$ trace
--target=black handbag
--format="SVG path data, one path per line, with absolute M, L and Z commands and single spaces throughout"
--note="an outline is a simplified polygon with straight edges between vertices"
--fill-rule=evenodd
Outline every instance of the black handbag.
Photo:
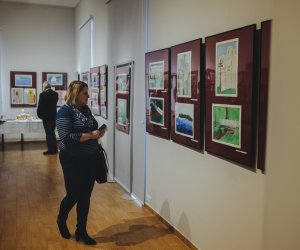
M 97 183 L 105 183 L 107 182 L 107 178 L 108 168 L 109 165 L 106 152 L 103 147 L 99 143 L 96 156 L 97 160 L 95 166 L 95 179 Z

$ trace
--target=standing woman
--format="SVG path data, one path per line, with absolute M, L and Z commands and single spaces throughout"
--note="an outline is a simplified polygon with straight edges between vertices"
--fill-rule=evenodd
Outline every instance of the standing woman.
M 104 131 L 98 131 L 98 124 L 87 105 L 87 102 L 89 97 L 87 84 L 81 81 L 74 81 L 69 84 L 65 99 L 67 103 L 57 112 L 57 130 L 61 141 L 59 158 L 63 171 L 66 191 L 66 195 L 61 202 L 57 222 L 60 233 L 63 238 L 71 239 L 71 235 L 67 227 L 67 223 L 68 214 L 75 204 L 77 204 L 76 208 L 77 214 L 77 228 L 75 232 L 76 242 L 82 239 L 85 244 L 91 245 L 95 245 L 96 241 L 89 236 L 86 230 L 87 225 L 87 221 L 90 203 L 90 197 L 94 186 L 95 178 L 93 167 L 96 161 L 96 155 L 98 144 L 97 139 L 104 135 Z

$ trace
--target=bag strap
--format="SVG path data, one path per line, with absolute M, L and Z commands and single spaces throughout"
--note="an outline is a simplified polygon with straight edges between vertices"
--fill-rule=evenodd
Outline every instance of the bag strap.
M 106 152 L 104 149 L 105 148 L 101 148 L 103 149 L 103 154 L 106 162 L 107 168 L 106 169 L 108 173 L 109 164 Z
M 106 163 L 106 169 L 108 173 L 109 162 L 108 161 L 107 154 L 104 148 L 103 148 L 101 144 L 98 145 L 100 152 L 102 152 Z

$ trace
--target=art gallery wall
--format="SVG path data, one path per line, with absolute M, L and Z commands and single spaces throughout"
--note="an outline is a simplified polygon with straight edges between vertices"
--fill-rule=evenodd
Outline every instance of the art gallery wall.
M 171 224 L 200 249 L 207 250 L 256 250 L 291 249 L 295 250 L 300 248 L 297 234 L 300 230 L 299 211 L 300 202 L 298 194 L 300 187 L 296 145 L 299 140 L 299 116 L 295 116 L 299 102 L 297 95 L 299 88 L 296 66 L 299 53 L 297 46 L 299 42 L 299 34 L 295 31 L 299 25 L 299 2 L 291 0 L 284 3 L 276 0 L 210 1 L 150 0 L 149 5 L 149 52 L 174 45 L 238 28 L 255 23 L 259 29 L 261 21 L 273 19 L 272 52 L 269 109 L 266 171 L 265 175 L 258 171 L 251 171 L 237 164 L 204 152 L 198 152 L 170 141 L 148 135 L 147 154 L 147 204 Z
M 145 163 L 145 99 L 144 95 L 145 91 L 144 77 L 145 27 L 145 1 L 136 0 L 128 1 L 112 1 L 108 4 L 98 0 L 81 0 L 75 11 L 76 29 L 76 37 L 77 69 L 80 70 L 80 62 L 78 61 L 80 50 L 78 46 L 78 27 L 93 14 L 94 18 L 94 66 L 99 66 L 103 64 L 108 64 L 108 120 L 98 117 L 95 118 L 101 123 L 107 123 L 108 131 L 104 139 L 105 148 L 107 152 L 110 165 L 109 171 L 113 176 L 114 158 L 114 153 L 119 157 L 125 153 L 127 157 L 120 160 L 127 162 L 130 152 L 127 148 L 122 148 L 123 152 L 114 152 L 115 128 L 114 83 L 114 66 L 125 62 L 134 61 L 133 87 L 131 90 L 133 93 L 133 121 L 130 122 L 133 129 L 132 141 L 133 145 L 132 169 L 133 169 L 132 195 L 136 197 L 139 201 L 144 201 L 144 185 Z
M 21 112 L 21 108 L 10 108 L 10 71 L 30 71 L 37 72 L 37 98 L 42 89 L 42 72 L 68 72 L 68 82 L 75 77 L 75 50 L 74 13 L 74 9 L 70 8 L 51 7 L 49 6 L 0 2 L 0 22 L 2 42 L 2 47 L 1 58 L 2 62 L 1 81 L 1 88 L 3 95 L 0 101 L 4 114 L 8 117 L 14 117 Z M 25 108 L 25 112 L 29 113 L 33 116 L 36 116 L 36 107 L 31 108 Z M 44 134 L 42 135 L 34 135 L 34 139 L 44 139 Z M 25 135 L 25 140 L 32 137 L 31 135 Z M 7 134 L 6 138 L 12 137 Z
M 93 32 L 93 40 L 91 45 L 89 49 L 92 47 L 93 56 L 92 61 L 88 63 L 93 67 L 101 66 L 102 65 L 107 64 L 108 53 L 107 52 L 107 5 L 103 2 L 105 1 L 91 0 L 79 2 L 75 9 L 75 20 L 74 24 L 75 34 L 76 39 L 74 41 L 76 49 L 76 72 L 83 72 L 87 70 L 83 63 L 80 59 L 80 55 L 84 56 L 82 51 L 83 49 L 80 45 L 80 39 L 83 34 L 80 29 L 80 28 L 92 15 L 93 19 L 93 30 L 90 32 Z M 100 125 L 104 123 L 107 124 L 108 122 L 107 120 L 99 116 L 94 116 Z M 107 148 L 109 134 L 107 132 L 102 139 L 105 148 Z M 90 59 L 91 57 L 90 51 L 86 51 L 90 54 L 85 55 Z M 111 163 L 112 156 L 109 155 Z M 108 109 L 109 113 L 113 111 Z M 110 103 L 109 99 L 107 103 Z M 90 37 L 88 39 L 90 42 Z
M 1 25 L 0 28 L 0 83 L 2 78 L 3 77 L 1 77 L 3 69 L 2 71 L 2 55 L 1 57 L 2 51 L 2 36 Z M 3 109 L 2 107 L 3 105 L 1 101 L 0 100 L 0 115 L 4 114 L 3 113 Z M 0 84 L 0 99 L 3 100 L 2 91 L 2 87 Z
M 130 1 L 111 1 L 108 5 L 108 32 L 107 36 L 108 42 L 108 51 L 109 55 L 108 60 L 109 80 L 108 78 L 109 88 L 109 100 L 114 99 L 114 90 L 115 86 L 114 73 L 114 66 L 134 60 L 133 85 L 131 86 L 132 98 L 132 119 L 129 124 L 132 128 L 131 140 L 132 146 L 132 186 L 132 195 L 136 197 L 138 201 L 144 201 L 145 156 L 145 80 L 145 62 L 144 58 L 145 48 L 145 0 L 132 0 Z M 114 116 L 115 108 L 110 101 L 109 106 L 109 128 L 114 129 L 115 125 Z M 123 152 L 118 151 L 121 147 L 116 147 L 115 157 L 119 157 L 119 162 L 128 160 L 122 157 Z M 112 151 L 114 142 L 113 135 L 109 133 L 110 138 L 108 151 Z M 122 140 L 124 136 L 120 135 L 118 139 Z M 122 149 L 127 152 L 127 148 Z

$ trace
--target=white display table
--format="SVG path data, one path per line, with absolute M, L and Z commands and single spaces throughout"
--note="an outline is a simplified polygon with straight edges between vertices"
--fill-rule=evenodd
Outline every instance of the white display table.
M 8 120 L 1 124 L 0 125 L 0 133 L 2 136 L 2 151 L 4 151 L 4 135 L 7 134 L 16 134 L 20 133 L 21 135 L 21 150 L 23 150 L 24 146 L 23 144 L 24 140 L 23 133 L 44 133 L 44 131 L 43 124 L 41 119 L 33 119 L 19 120 L 15 119 L 17 120 Z

